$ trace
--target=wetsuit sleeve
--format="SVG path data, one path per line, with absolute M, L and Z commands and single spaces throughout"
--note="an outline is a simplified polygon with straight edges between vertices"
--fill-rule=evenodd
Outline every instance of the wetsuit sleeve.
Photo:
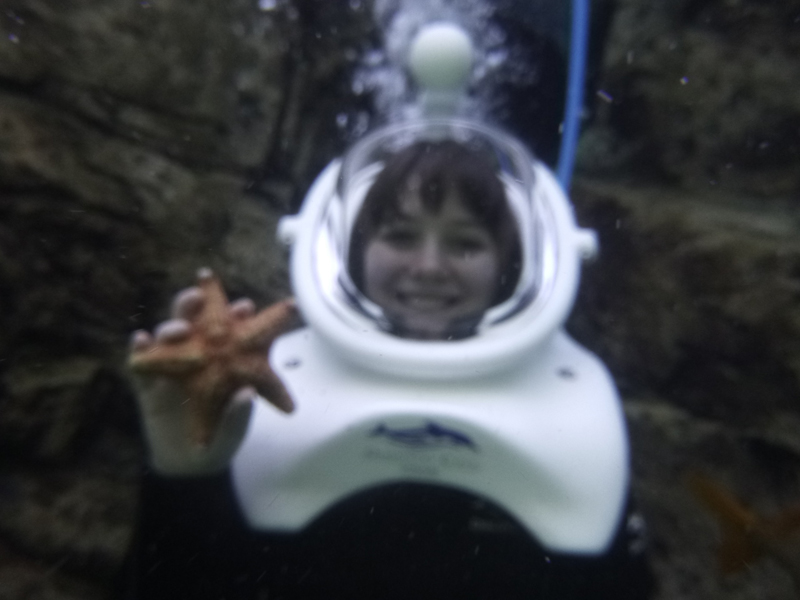
M 251 598 L 253 589 L 248 558 L 253 546 L 253 534 L 247 527 L 238 508 L 228 473 L 208 477 L 167 478 L 148 472 L 143 477 L 139 518 L 135 537 L 121 584 L 125 591 L 120 596 L 129 600 L 140 600 L 225 598 L 229 600 Z

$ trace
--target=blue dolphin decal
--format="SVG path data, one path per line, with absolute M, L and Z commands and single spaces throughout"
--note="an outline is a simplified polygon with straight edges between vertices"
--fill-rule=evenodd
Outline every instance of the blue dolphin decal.
M 390 440 L 407 446 L 420 448 L 427 447 L 457 446 L 464 447 L 477 451 L 477 447 L 470 437 L 463 433 L 436 423 L 432 421 L 428 421 L 425 426 L 393 429 L 382 422 L 371 431 L 371 436 L 383 436 Z

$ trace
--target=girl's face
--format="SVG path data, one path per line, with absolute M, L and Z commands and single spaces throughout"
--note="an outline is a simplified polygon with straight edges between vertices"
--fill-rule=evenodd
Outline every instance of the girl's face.
M 407 337 L 418 339 L 447 339 L 457 324 L 477 319 L 490 307 L 497 295 L 500 275 L 500 254 L 497 245 L 487 230 L 463 205 L 455 191 L 449 190 L 440 209 L 434 213 L 425 209 L 418 195 L 410 194 L 400 200 L 400 217 L 379 226 L 374 236 L 366 243 L 364 255 L 364 291 L 367 297 L 380 306 L 390 320 L 400 326 Z

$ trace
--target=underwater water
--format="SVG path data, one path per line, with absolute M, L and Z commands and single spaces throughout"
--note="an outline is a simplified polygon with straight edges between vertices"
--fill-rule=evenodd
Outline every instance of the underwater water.
M 172 296 L 194 282 L 197 268 L 207 266 L 220 276 L 230 298 L 251 297 L 259 308 L 290 295 L 286 252 L 274 235 L 280 216 L 296 212 L 316 175 L 354 141 L 381 124 L 419 115 L 415 92 L 401 64 L 418 25 L 434 18 L 454 19 L 472 35 L 477 57 L 463 114 L 513 133 L 549 166 L 557 163 L 567 72 L 569 12 L 562 3 L 516 1 L 286 0 L 72 2 L 7 0 L 0 12 L 0 599 L 121 598 L 148 472 L 136 396 L 126 364 L 129 335 L 167 319 Z M 656 582 L 653 599 L 796 598 L 797 539 L 774 530 L 793 532 L 800 493 L 800 145 L 800 2 L 611 0 L 594 2 L 581 139 L 570 193 L 579 225 L 598 231 L 600 255 L 583 267 L 581 286 L 565 330 L 607 364 L 622 397 L 630 443 L 631 485 L 637 516 L 628 525 L 646 530 L 646 556 Z M 721 569 L 718 550 L 732 548 L 719 524 L 728 509 L 759 532 L 746 542 L 763 555 Z M 422 431 L 452 444 L 468 445 L 454 432 L 434 428 Z M 405 440 L 420 431 L 389 431 Z

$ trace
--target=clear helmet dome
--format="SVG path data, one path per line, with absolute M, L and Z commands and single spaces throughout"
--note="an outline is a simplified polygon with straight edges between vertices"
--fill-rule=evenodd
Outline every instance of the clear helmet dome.
M 500 131 L 466 120 L 439 118 L 389 126 L 372 133 L 355 145 L 344 158 L 328 216 L 328 247 L 318 249 L 331 259 L 319 261 L 318 278 L 325 282 L 330 302 L 344 302 L 389 334 L 403 335 L 403 328 L 389 308 L 379 304 L 379 298 L 371 297 L 362 264 L 370 236 L 378 233 L 376 225 L 391 227 L 405 195 L 413 193 L 408 186 L 437 182 L 440 186 L 439 197 L 452 192 L 456 203 L 485 228 L 496 248 L 499 262 L 491 300 L 480 314 L 469 315 L 460 323 L 444 324 L 445 339 L 458 339 L 475 335 L 509 318 L 543 295 L 548 263 L 543 225 L 532 197 L 535 177 L 532 158 L 522 144 Z M 441 197 L 437 206 L 421 209 L 425 216 L 443 210 Z

